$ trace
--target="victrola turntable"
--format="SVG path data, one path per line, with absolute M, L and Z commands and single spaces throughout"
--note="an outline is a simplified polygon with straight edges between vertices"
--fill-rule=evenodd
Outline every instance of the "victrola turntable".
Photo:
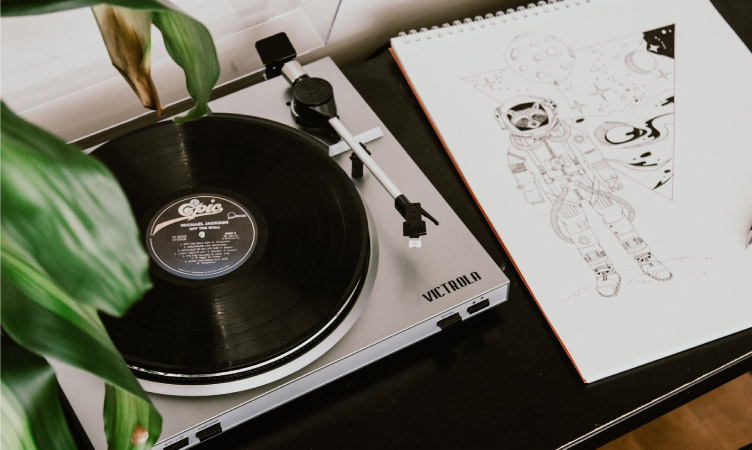
M 155 448 L 174 450 L 189 447 L 506 300 L 509 281 L 330 59 L 322 59 L 303 68 L 293 60 L 281 67 L 283 74 L 210 103 L 211 116 L 188 124 L 160 123 L 117 138 L 94 151 L 121 181 L 136 216 L 149 254 L 154 287 L 122 320 L 104 320 L 115 343 L 163 416 L 163 432 Z M 100 410 L 105 390 L 101 381 L 76 369 L 57 365 L 60 382 L 94 447 L 106 447 Z M 309 121 L 324 120 L 331 135 L 308 133 L 316 124 Z

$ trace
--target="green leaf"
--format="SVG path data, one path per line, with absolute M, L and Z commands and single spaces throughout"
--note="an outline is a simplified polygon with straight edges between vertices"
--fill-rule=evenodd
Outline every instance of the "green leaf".
M 85 0 L 1 0 L 0 12 L 4 16 L 39 14 L 91 6 L 101 3 L 105 3 L 135 9 L 149 10 L 153 12 L 153 22 L 162 32 L 166 48 L 172 59 L 183 69 L 186 79 L 186 85 L 188 92 L 195 101 L 195 106 L 186 116 L 176 119 L 179 122 L 198 119 L 208 111 L 207 105 L 212 89 L 218 79 L 220 70 L 215 47 L 211 35 L 204 25 L 187 15 L 167 0 L 111 0 L 104 2 Z
M 1 103 L 2 111 L 0 135 L 1 155 L 1 192 L 0 283 L 2 329 L 15 341 L 32 352 L 54 358 L 95 374 L 110 384 L 140 399 L 144 406 L 137 410 L 127 405 L 122 410 L 136 415 L 117 418 L 124 424 L 129 423 L 130 431 L 125 436 L 117 435 L 126 426 L 121 424 L 106 432 L 114 442 L 129 442 L 135 425 L 142 426 L 154 440 L 161 432 L 161 421 L 142 388 L 109 338 L 98 316 L 97 309 L 121 315 L 151 286 L 147 274 L 148 262 L 129 206 L 116 181 L 101 163 L 14 115 L 5 105 Z M 116 397 L 116 409 L 127 395 L 123 394 Z M 112 426 L 113 420 L 104 418 Z
M 60 404 L 59 389 L 52 367 L 42 358 L 25 350 L 4 336 L 2 340 L 2 393 L 2 448 L 31 450 L 36 449 L 70 449 L 75 450 L 76 446 Z
M 118 388 L 119 395 L 104 412 L 111 415 L 114 410 L 119 410 L 117 419 L 105 416 L 106 434 L 111 442 L 130 442 L 131 436 L 136 425 L 147 430 L 152 445 L 161 432 L 161 419 L 106 333 L 93 308 L 77 303 L 54 285 L 44 273 L 24 260 L 3 238 L 1 245 L 3 258 L 2 265 L 2 326 L 9 336 L 35 353 L 46 355 L 93 373 Z M 139 404 L 138 409 L 132 406 L 133 401 Z M 119 406 L 124 400 L 125 406 Z
M 48 276 L 25 260 L 20 252 L 9 244 L 3 235 L 2 248 L 2 325 L 7 334 L 17 342 L 35 353 L 53 357 L 90 372 L 113 383 L 146 397 L 119 353 L 111 342 L 94 309 L 78 303 L 60 290 Z
M 105 424 L 108 446 L 109 450 L 127 450 L 151 448 L 158 438 L 158 433 L 154 433 L 149 430 L 160 430 L 162 419 L 151 406 L 152 405 L 139 397 L 133 395 L 129 392 L 107 384 L 105 392 L 104 411 Z M 135 426 L 130 417 L 139 417 L 140 421 Z
M 2 177 L 1 186 L 2 223 L 3 245 L 7 242 L 24 251 L 31 260 L 60 285 L 61 289 L 76 300 L 113 315 L 121 316 L 151 285 L 147 273 L 148 257 L 139 242 L 139 234 L 129 205 L 118 183 L 102 163 L 15 115 L 3 103 L 1 113 Z
M 177 123 L 197 119 L 208 113 L 207 103 L 210 97 L 212 88 L 218 79 L 220 71 L 216 51 L 211 36 L 205 27 L 188 16 L 174 11 L 154 12 L 153 22 L 162 33 L 167 51 L 175 62 L 183 68 L 186 78 L 187 90 L 196 103 L 193 109 L 184 117 L 176 118 Z

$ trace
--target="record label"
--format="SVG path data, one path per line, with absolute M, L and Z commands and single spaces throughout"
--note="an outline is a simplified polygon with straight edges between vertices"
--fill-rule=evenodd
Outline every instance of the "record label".
M 207 193 L 179 198 L 160 209 L 151 220 L 147 229 L 146 246 L 153 260 L 161 267 L 173 275 L 193 279 L 202 279 L 218 277 L 230 272 L 247 260 L 257 241 L 257 227 L 251 214 L 239 203 L 225 196 Z

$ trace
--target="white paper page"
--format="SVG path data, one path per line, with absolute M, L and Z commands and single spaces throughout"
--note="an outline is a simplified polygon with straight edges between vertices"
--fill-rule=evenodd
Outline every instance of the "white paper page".
M 467 25 L 449 34 L 450 29 L 392 39 L 394 53 L 450 154 L 584 380 L 592 382 L 752 326 L 752 248 L 744 249 L 752 216 L 752 55 L 707 0 L 595 0 L 561 3 L 523 14 Z

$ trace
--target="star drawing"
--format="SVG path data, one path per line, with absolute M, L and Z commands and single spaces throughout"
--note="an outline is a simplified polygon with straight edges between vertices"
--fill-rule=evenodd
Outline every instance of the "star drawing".
M 605 93 L 608 89 L 609 90 L 608 88 L 604 89 L 600 88 L 594 83 L 595 91 L 588 95 L 599 96 L 605 100 L 606 100 Z

